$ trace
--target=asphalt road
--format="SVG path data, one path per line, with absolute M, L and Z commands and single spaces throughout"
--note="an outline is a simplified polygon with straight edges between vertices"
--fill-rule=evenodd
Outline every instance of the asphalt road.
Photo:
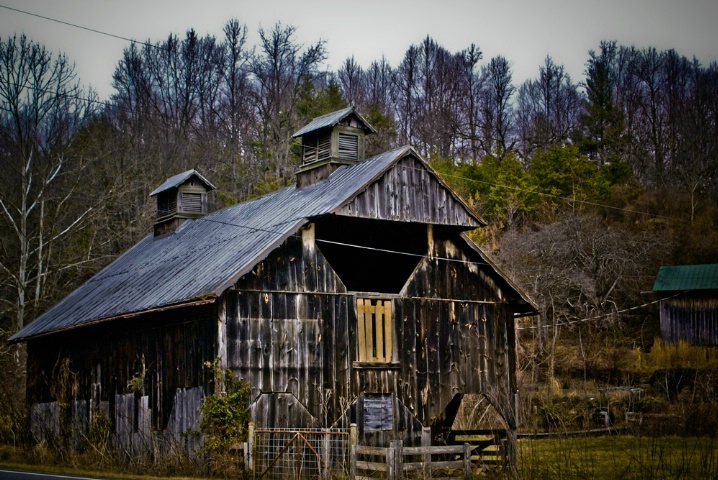
M 81 477 L 50 474 L 8 470 L 0 469 L 0 480 L 102 480 L 92 477 Z

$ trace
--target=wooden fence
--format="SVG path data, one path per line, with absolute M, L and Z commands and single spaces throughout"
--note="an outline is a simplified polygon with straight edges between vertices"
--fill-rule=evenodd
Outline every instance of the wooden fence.
M 414 476 L 420 478 L 432 478 L 436 480 L 445 480 L 459 478 L 470 480 L 472 476 L 471 461 L 471 446 L 467 443 L 462 445 L 446 446 L 404 447 L 402 440 L 392 441 L 389 448 L 352 445 L 350 463 L 350 480 L 396 480 Z

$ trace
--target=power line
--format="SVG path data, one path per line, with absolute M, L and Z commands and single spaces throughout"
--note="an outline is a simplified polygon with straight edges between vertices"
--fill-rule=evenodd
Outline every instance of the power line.
M 139 44 L 154 48 L 160 48 L 152 44 L 135 40 L 130 38 L 106 32 L 92 28 L 49 17 L 0 4 L 0 8 L 2 8 L 23 14 L 39 18 L 72 27 L 80 29 L 121 40 Z
M 609 209 L 651 217 L 682 222 L 685 223 L 686 221 L 676 217 L 672 217 L 631 209 L 609 205 L 552 194 L 544 192 L 540 192 L 524 189 L 514 186 L 505 185 L 452 174 L 440 174 L 441 176 L 454 178 L 468 181 L 512 190 L 520 192 L 552 198 L 568 202 L 573 202 L 596 207 Z M 35 17 L 106 36 L 154 48 L 161 48 L 160 46 L 122 36 L 42 15 L 15 8 L 0 4 L 0 8 L 2 8 Z M 109 107 L 122 109 L 126 111 L 133 111 L 127 107 L 121 106 L 119 104 L 75 96 L 70 96 L 73 98 L 99 104 Z M 409 167 L 419 171 L 420 169 L 413 167 Z
M 642 215 L 644 216 L 687 223 L 684 219 L 657 214 L 599 203 L 586 200 L 582 200 L 564 196 L 520 188 L 513 186 L 480 180 L 453 174 L 449 174 L 436 172 L 440 177 L 448 177 L 491 186 L 498 187 L 540 196 L 548 197 L 567 202 L 573 202 L 596 207 L 609 209 Z M 131 108 L 120 104 L 77 95 L 66 92 L 50 91 L 45 91 L 49 94 L 71 98 L 81 101 L 98 104 L 109 108 L 122 110 L 130 113 L 134 112 Z M 153 112 L 147 111 L 142 114 L 161 119 L 167 117 L 160 112 Z M 34 85 L 24 85 L 23 88 L 39 89 Z M 408 169 L 419 171 L 424 171 L 423 169 L 407 166 Z M 20 86 L 17 83 L 13 86 Z
M 477 183 L 514 190 L 520 192 L 553 198 L 569 202 L 574 202 L 597 207 L 610 209 L 663 219 L 685 222 L 686 221 L 676 217 L 672 217 L 619 207 L 599 203 L 590 201 L 577 199 L 544 192 L 540 192 L 507 185 L 489 182 L 462 176 L 451 174 L 437 173 L 443 177 L 450 177 L 467 181 Z
M 494 265 L 487 262 L 481 262 L 462 260 L 445 257 L 430 256 L 426 254 L 419 254 L 410 252 L 379 248 L 343 242 L 326 240 L 317 238 L 316 241 L 318 242 L 378 252 L 424 258 L 470 265 L 477 265 L 488 266 L 494 269 Z M 525 327 L 516 327 L 516 330 L 527 330 L 543 328 L 551 328 L 598 320 L 631 311 L 638 310 L 671 298 L 681 295 L 687 292 L 680 292 L 673 295 L 639 305 L 592 317 L 562 322 L 556 324 Z M 257 227 L 252 227 L 231 222 L 216 220 L 205 217 L 203 220 L 230 226 L 256 231 L 271 233 L 281 235 L 285 235 L 287 232 Z M 297 221 L 305 217 L 296 217 L 281 223 L 288 223 Z M 301 239 L 301 235 L 293 234 L 292 237 Z
M 527 327 L 516 327 L 516 330 L 529 330 L 543 328 L 551 328 L 570 325 L 580 323 L 597 320 L 605 318 L 627 312 L 647 307 L 668 299 L 684 294 L 687 291 L 682 291 L 673 295 L 639 305 L 592 317 L 556 323 L 548 325 L 539 325 Z
M 480 262 L 456 259 L 445 257 L 429 256 L 429 255 L 403 251 L 373 247 L 362 245 L 316 238 L 317 242 L 373 251 L 377 252 L 416 257 L 419 258 L 426 258 L 458 263 L 463 264 L 468 264 L 489 266 L 493 268 L 494 266 L 487 262 Z M 253 231 L 271 233 L 284 236 L 287 232 L 238 224 L 231 222 L 221 221 L 205 217 L 201 220 L 245 229 Z M 294 223 L 305 217 L 296 217 L 281 223 Z M 301 239 L 301 235 L 293 234 L 292 237 Z

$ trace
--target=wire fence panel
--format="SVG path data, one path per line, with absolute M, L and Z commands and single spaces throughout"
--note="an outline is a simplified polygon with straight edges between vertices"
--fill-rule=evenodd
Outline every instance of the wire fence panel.
M 267 479 L 328 479 L 333 476 L 348 476 L 350 461 L 350 436 L 348 430 L 336 429 L 257 429 L 254 434 L 252 450 L 254 463 L 254 480 Z

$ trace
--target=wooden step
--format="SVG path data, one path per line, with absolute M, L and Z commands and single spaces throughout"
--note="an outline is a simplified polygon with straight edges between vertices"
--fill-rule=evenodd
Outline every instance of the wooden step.
M 490 454 L 500 453 L 502 450 L 501 446 L 496 444 L 492 444 L 484 448 L 482 452 L 492 453 Z
M 472 457 L 472 461 L 480 463 L 502 464 L 504 461 L 503 455 L 481 455 L 483 456 L 478 456 L 474 461 L 474 457 Z
M 455 441 L 458 442 L 474 443 L 477 442 L 492 442 L 496 438 L 492 435 L 486 434 L 477 434 L 473 435 L 455 435 Z

